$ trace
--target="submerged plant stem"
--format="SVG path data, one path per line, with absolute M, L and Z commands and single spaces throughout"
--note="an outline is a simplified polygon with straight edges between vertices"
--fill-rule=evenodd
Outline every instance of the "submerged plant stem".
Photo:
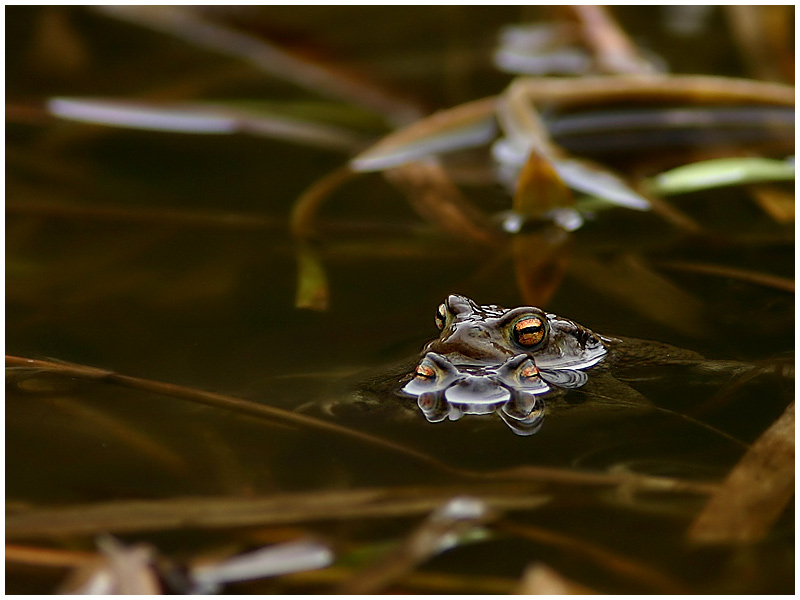
M 393 450 L 411 456 L 420 460 L 447 468 L 444 464 L 423 453 L 379 437 L 308 416 L 257 402 L 188 387 L 130 376 L 103 369 L 74 364 L 6 356 L 6 366 L 42 371 L 84 380 L 109 383 L 139 390 L 178 398 L 239 413 L 332 433 L 359 440 L 368 444 Z
M 483 471 L 453 467 L 428 454 L 393 441 L 309 416 L 252 401 L 198 389 L 125 375 L 111 371 L 82 365 L 5 355 L 7 368 L 29 371 L 39 371 L 89 381 L 109 383 L 142 391 L 174 397 L 225 410 L 294 425 L 359 441 L 368 445 L 396 452 L 456 477 L 475 480 L 498 481 L 523 481 L 596 487 L 623 486 L 630 490 L 656 492 L 687 493 L 705 495 L 713 493 L 718 489 L 717 484 L 633 473 L 594 473 L 553 467 L 528 465 L 493 471 Z
M 680 594 L 688 593 L 687 587 L 676 581 L 655 569 L 630 558 L 617 554 L 609 549 L 581 539 L 559 532 L 529 525 L 524 525 L 505 520 L 501 520 L 492 526 L 509 534 L 562 549 L 587 559 L 614 573 L 626 579 L 635 581 L 655 590 L 659 593 Z

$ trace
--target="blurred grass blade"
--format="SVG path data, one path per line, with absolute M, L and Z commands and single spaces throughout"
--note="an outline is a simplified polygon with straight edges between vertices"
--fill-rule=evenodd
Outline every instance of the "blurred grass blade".
M 591 60 L 586 52 L 578 48 L 564 47 L 534 54 L 528 51 L 509 47 L 501 47 L 494 52 L 493 59 L 494 64 L 497 69 L 506 73 L 528 75 L 544 75 L 553 74 L 578 75 L 587 72 L 591 65 Z
M 327 310 L 329 297 L 329 289 L 326 274 L 318 255 L 309 242 L 299 242 L 296 250 L 298 266 L 298 285 L 295 303 L 296 307 L 322 311 Z
M 59 97 L 48 100 L 47 108 L 50 113 L 60 118 L 95 124 L 130 128 L 187 133 L 218 134 L 229 134 L 236 131 L 234 119 L 216 114 L 212 111 L 193 110 L 188 107 L 154 107 L 141 102 Z
M 758 205 L 778 223 L 792 223 L 795 219 L 795 195 L 793 190 L 788 190 L 780 189 L 776 186 L 759 185 L 750 187 L 750 191 Z
M 568 187 L 564 183 L 551 162 L 536 151 L 532 151 L 520 172 L 513 201 L 513 209 L 517 214 L 530 218 L 542 217 L 550 210 L 568 207 L 574 205 L 574 199 Z
M 385 178 L 406 194 L 412 207 L 421 216 L 440 230 L 466 242 L 486 246 L 494 246 L 498 244 L 499 234 L 491 225 L 487 217 L 467 200 L 435 158 L 407 164 L 387 170 L 384 174 Z
M 732 157 L 705 161 L 684 165 L 657 175 L 650 181 L 649 188 L 653 193 L 667 195 L 678 194 L 713 188 L 771 181 L 786 181 L 793 180 L 795 176 L 794 159 L 780 160 L 756 157 Z
M 691 541 L 702 543 L 754 543 L 763 539 L 783 512 L 794 495 L 795 482 L 795 412 L 793 402 L 778 420 L 760 436 L 730 473 L 720 489 L 710 498 L 709 502 L 691 525 L 688 536 Z
M 557 23 L 541 23 L 505 26 L 500 32 L 500 39 L 493 55 L 493 64 L 500 71 L 513 74 L 538 75 L 557 74 L 585 74 L 591 66 L 591 59 L 583 48 L 578 47 L 578 29 L 571 23 L 559 22 Z
M 632 209 L 645 211 L 650 209 L 650 202 L 645 198 L 633 190 L 620 178 L 604 168 L 576 159 L 554 160 L 555 168 L 559 176 L 570 188 L 596 198 L 606 201 L 611 204 Z
M 155 550 L 148 545 L 142 544 L 126 546 L 111 536 L 103 535 L 98 539 L 97 544 L 102 556 L 96 563 L 79 568 L 62 587 L 62 593 L 88 595 L 102 594 L 107 595 L 156 595 L 161 593 L 161 587 L 154 569 Z
M 422 563 L 439 553 L 456 545 L 478 526 L 495 518 L 498 515 L 479 499 L 470 497 L 456 497 L 432 512 L 425 521 L 402 542 L 399 547 L 388 553 L 344 583 L 339 589 L 339 593 L 352 595 L 370 594 L 378 592 Z
M 702 303 L 663 277 L 653 271 L 637 257 L 632 255 L 622 256 L 608 262 L 602 261 L 594 256 L 576 255 L 569 265 L 569 273 L 591 289 L 611 299 L 643 316 L 683 334 L 694 338 L 706 336 L 710 333 L 704 316 Z
M 345 166 L 333 171 L 315 182 L 301 194 L 292 208 L 290 219 L 290 229 L 296 243 L 296 252 L 298 267 L 298 281 L 295 305 L 299 308 L 306 308 L 323 311 L 328 308 L 329 290 L 325 271 L 317 253 L 312 246 L 311 239 L 316 233 L 315 221 L 318 210 L 336 189 L 355 175 L 349 167 Z
M 749 72 L 757 79 L 773 81 L 793 81 L 795 77 L 795 55 L 791 52 L 794 48 L 795 13 L 793 5 L 729 5 L 721 7 L 724 11 L 741 55 L 748 67 Z
M 593 5 L 570 5 L 568 8 L 580 24 L 580 29 L 584 43 L 592 52 L 595 62 L 602 72 L 614 74 L 642 74 L 653 73 L 656 69 L 642 55 L 638 48 L 625 31 L 614 18 L 608 7 Z
M 594 590 L 567 578 L 550 567 L 542 563 L 535 563 L 526 569 L 515 593 L 519 595 L 574 595 L 597 594 Z
M 794 152 L 794 107 L 752 105 L 741 107 L 712 106 L 698 107 L 687 105 L 678 107 L 629 108 L 622 110 L 596 108 L 550 116 L 545 119 L 548 130 L 555 141 L 574 154 L 585 152 L 608 154 L 620 151 L 631 152 L 640 149 L 663 149 L 668 146 L 683 148 L 687 146 L 722 146 L 728 153 L 731 146 L 757 147 L 765 145 L 785 154 Z
M 284 140 L 318 147 L 351 150 L 361 143 L 361 138 L 352 132 L 336 126 L 314 122 L 262 110 L 257 111 L 221 105 L 197 104 L 168 105 L 134 101 L 127 101 L 104 99 L 55 97 L 47 102 L 48 111 L 59 118 L 105 126 L 189 134 L 219 135 L 239 133 Z
M 485 98 L 437 112 L 389 135 L 351 160 L 350 164 L 353 169 L 361 172 L 382 170 L 415 161 L 434 154 L 463 149 L 487 144 L 496 136 L 497 128 L 494 118 L 496 98 Z
M 517 93 L 524 95 L 532 102 L 555 102 L 571 106 L 580 106 L 632 101 L 742 104 L 757 103 L 795 106 L 795 91 L 793 86 L 758 81 L 747 79 L 705 75 L 632 74 L 628 75 L 590 76 L 577 78 L 539 77 L 517 77 L 509 88 L 518 88 Z
M 334 557 L 330 548 L 322 543 L 311 540 L 302 540 L 273 545 L 233 557 L 220 563 L 193 568 L 190 575 L 198 587 L 191 593 L 198 594 L 217 593 L 224 584 L 246 581 L 327 567 L 333 562 Z
M 346 76 L 323 64 L 313 62 L 258 37 L 212 21 L 189 6 L 141 6 L 105 5 L 94 9 L 108 16 L 151 28 L 212 51 L 237 58 L 268 74 L 293 83 L 313 93 L 340 99 L 366 108 L 384 116 L 387 120 L 396 125 L 404 124 L 421 116 L 417 107 L 369 83 Z

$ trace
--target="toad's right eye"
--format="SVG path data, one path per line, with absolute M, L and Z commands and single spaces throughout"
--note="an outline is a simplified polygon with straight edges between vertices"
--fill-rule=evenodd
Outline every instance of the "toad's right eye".
M 544 320 L 540 317 L 535 315 L 520 319 L 514 324 L 513 331 L 514 340 L 521 346 L 528 349 L 532 349 L 542 343 L 547 332 L 547 328 Z
M 447 309 L 444 303 L 441 303 L 437 309 L 435 317 L 435 321 L 437 326 L 439 330 L 443 329 L 446 322 L 447 316 Z

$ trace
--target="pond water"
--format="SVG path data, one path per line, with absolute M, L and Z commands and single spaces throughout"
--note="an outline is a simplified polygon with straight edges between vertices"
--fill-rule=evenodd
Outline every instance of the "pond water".
M 146 379 L 207 390 L 319 417 L 416 449 L 455 469 L 489 473 L 520 466 L 547 466 L 584 473 L 635 472 L 697 482 L 720 482 L 752 443 L 780 416 L 791 400 L 792 381 L 767 374 L 731 388 L 730 381 L 696 381 L 677 371 L 634 385 L 662 411 L 578 406 L 553 416 L 536 436 L 518 437 L 489 415 L 431 425 L 419 414 L 395 420 L 387 411 L 349 411 L 338 421 L 314 406 L 350 396 L 355 382 L 411 357 L 438 334 L 433 313 L 448 293 L 462 293 L 483 304 L 524 305 L 507 247 L 489 252 L 426 227 L 398 191 L 377 174 L 359 176 L 334 193 L 319 215 L 323 229 L 318 248 L 330 286 L 330 306 L 323 312 L 294 308 L 298 266 L 287 222 L 294 202 L 311 184 L 343 164 L 352 155 L 260 137 L 187 135 L 110 129 L 47 119 L 34 108 L 49 96 L 250 100 L 303 104 L 326 100 L 222 56 L 93 11 L 52 8 L 7 10 L 7 98 L 16 109 L 7 129 L 6 350 L 10 355 L 88 365 Z M 199 497 L 242 498 L 376 488 L 448 489 L 468 495 L 490 484 L 366 441 L 128 388 L 39 372 L 10 377 L 6 392 L 6 508 L 14 513 L 118 501 Z M 786 291 L 722 276 L 648 268 L 659 284 L 633 266 L 677 261 L 712 263 L 794 278 L 793 224 L 779 224 L 756 204 L 746 188 L 725 188 L 675 197 L 672 203 L 705 227 L 707 235 L 688 236 L 651 213 L 607 210 L 573 234 L 572 265 L 546 309 L 606 334 L 658 340 L 720 359 L 770 362 L 790 355 L 794 347 L 794 296 Z M 542 493 L 549 501 L 537 509 L 510 511 L 486 539 L 459 546 L 425 563 L 422 572 L 457 576 L 453 587 L 397 582 L 396 591 L 468 592 L 511 591 L 529 564 L 543 562 L 570 580 L 601 592 L 790 593 L 794 585 L 793 514 L 788 508 L 762 541 L 744 546 L 689 544 L 685 532 L 708 498 L 703 493 L 630 495 L 610 487 L 518 481 L 519 491 L 498 485 L 509 496 Z M 213 16 L 249 27 L 279 44 L 354 72 L 419 104 L 424 113 L 500 92 L 512 77 L 495 71 L 489 58 L 500 26 L 553 16 L 521 7 L 316 8 L 274 7 Z M 322 536 L 344 554 L 359 548 L 373 554 L 408 535 L 422 517 L 417 512 L 398 517 L 313 519 L 268 526 L 126 530 L 118 535 L 125 543 L 147 542 L 178 562 L 312 533 Z M 702 37 L 681 38 L 665 27 L 668 15 L 643 8 L 620 11 L 622 25 L 676 71 L 746 75 L 720 10 L 709 13 Z M 51 593 L 66 579 L 66 569 L 8 562 L 6 592 Z M 230 587 L 248 593 L 331 592 L 340 580 L 278 578 Z M 592 544 L 656 569 L 675 587 L 624 574 L 593 558 Z M 94 534 L 24 536 L 9 543 L 94 552 Z M 510 197 L 499 184 L 463 186 L 466 194 L 489 213 L 510 209 Z M 544 528 L 579 541 L 573 546 L 511 534 L 514 525 Z M 368 140 L 386 132 L 361 113 L 358 130 Z M 610 274 L 628 281 L 621 290 Z

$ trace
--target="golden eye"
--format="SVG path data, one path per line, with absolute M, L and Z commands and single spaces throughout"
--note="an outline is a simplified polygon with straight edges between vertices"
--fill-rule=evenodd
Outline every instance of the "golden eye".
M 546 327 L 544 322 L 541 318 L 534 316 L 529 316 L 521 319 L 514 324 L 513 331 L 513 335 L 514 339 L 519 345 L 527 348 L 531 348 L 541 343 L 544 339 L 546 331 Z
M 435 317 L 435 322 L 439 330 L 443 329 L 446 321 L 447 315 L 447 309 L 444 303 L 441 303 L 437 309 Z

